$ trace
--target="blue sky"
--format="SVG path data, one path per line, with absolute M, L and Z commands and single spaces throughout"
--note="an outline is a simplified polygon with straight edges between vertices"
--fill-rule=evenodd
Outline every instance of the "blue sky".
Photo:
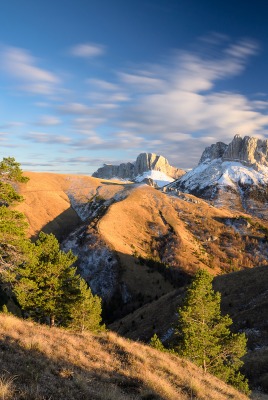
M 267 78 L 268 56 L 268 2 L 264 0 L 249 1 L 181 0 L 82 0 L 78 1 L 62 0 L 10 0 L 0 2 L 0 139 L 1 157 L 14 156 L 25 170 L 90 174 L 104 163 L 115 163 L 134 160 L 140 152 L 153 152 L 164 155 L 174 166 L 189 168 L 196 166 L 204 148 L 217 141 L 229 142 L 236 133 L 268 138 L 268 82 Z

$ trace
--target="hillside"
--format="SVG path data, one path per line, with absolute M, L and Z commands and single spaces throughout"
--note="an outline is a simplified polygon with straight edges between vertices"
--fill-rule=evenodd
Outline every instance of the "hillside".
M 268 322 L 267 318 L 268 312 L 268 298 L 267 294 L 268 268 L 264 266 L 219 276 L 214 279 L 214 289 L 220 292 L 222 297 L 221 308 L 224 314 L 229 314 L 234 322 L 232 328 L 235 332 L 240 331 L 245 332 L 248 339 L 248 352 L 245 359 L 244 371 L 249 380 L 252 387 L 260 387 L 266 392 L 268 392 L 267 367 L 268 363 Z M 149 304 L 145 305 L 131 314 L 109 326 L 113 330 L 126 337 L 136 340 L 148 341 L 155 332 L 167 344 L 174 339 L 174 328 L 177 324 L 177 308 L 181 306 L 185 293 L 185 289 L 181 288 L 172 292 Z
M 0 313 L 0 361 L 1 365 L 0 386 L 0 398 L 7 400 L 84 400 L 88 399 L 95 400 L 184 400 L 188 399 L 213 400 L 225 400 L 229 399 L 244 400 L 248 398 L 209 374 L 205 375 L 197 367 L 186 361 L 171 355 L 159 352 L 147 346 L 124 339 L 111 332 L 104 333 L 99 336 L 88 334 L 78 335 L 56 328 L 50 328 L 25 321 Z
M 216 278 L 215 283 L 223 282 L 219 289 L 223 296 L 223 311 L 229 313 L 234 320 L 236 329 L 245 331 L 248 337 L 251 352 L 246 365 L 252 384 L 268 390 L 265 365 L 266 361 L 267 327 L 263 322 L 267 320 L 267 305 L 264 286 L 267 281 L 268 250 L 267 239 L 268 226 L 267 222 L 240 212 L 235 212 L 227 208 L 216 208 L 211 203 L 191 195 L 175 191 L 163 192 L 147 185 L 112 181 L 88 177 L 51 174 L 31 173 L 29 182 L 20 188 L 26 200 L 16 208 L 25 212 L 30 224 L 30 235 L 35 236 L 40 229 L 57 233 L 65 250 L 71 249 L 78 257 L 77 265 L 80 272 L 90 285 L 93 291 L 103 297 L 104 307 L 104 319 L 110 328 L 127 337 L 147 341 L 155 331 L 163 338 L 168 339 L 172 337 L 171 327 L 176 317 L 176 310 L 181 301 L 185 285 L 198 268 L 204 268 L 215 276 L 229 273 Z M 228 288 L 233 288 L 233 292 L 229 294 Z M 255 369 L 256 357 L 259 367 Z
M 204 268 L 214 275 L 260 265 L 268 265 L 268 251 L 266 241 L 267 223 L 240 213 L 234 213 L 226 208 L 215 208 L 205 201 L 190 195 L 174 192 L 165 193 L 143 184 L 129 184 L 124 182 L 107 181 L 90 177 L 37 173 L 29 173 L 30 181 L 19 189 L 26 200 L 16 208 L 26 214 L 30 227 L 29 235 L 34 236 L 41 230 L 54 233 L 61 239 L 65 250 L 71 249 L 79 257 L 78 266 L 80 271 L 90 284 L 94 292 L 100 294 L 108 306 L 109 321 L 121 317 L 187 283 L 191 275 L 199 268 Z

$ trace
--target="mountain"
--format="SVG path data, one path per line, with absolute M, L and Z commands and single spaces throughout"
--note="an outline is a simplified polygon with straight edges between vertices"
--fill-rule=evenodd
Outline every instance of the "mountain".
M 213 284 L 215 290 L 221 293 L 221 309 L 224 314 L 229 314 L 233 321 L 232 329 L 236 332 L 245 332 L 248 340 L 248 352 L 244 359 L 244 372 L 249 379 L 251 386 L 261 388 L 268 393 L 268 378 L 267 374 L 268 352 L 268 322 L 267 318 L 268 312 L 268 299 L 267 292 L 268 270 L 267 266 L 263 266 L 230 273 L 215 277 Z M 181 288 L 171 292 L 152 302 L 143 306 L 134 312 L 111 324 L 110 328 L 120 334 L 133 340 L 137 340 L 148 341 L 155 332 L 163 340 L 166 345 L 174 339 L 174 326 L 177 326 L 178 319 L 177 308 L 182 306 L 185 295 L 185 288 Z
M 93 177 L 108 179 L 121 179 L 133 181 L 137 182 L 141 182 L 147 179 L 151 179 L 156 182 L 158 186 L 163 186 L 172 181 L 182 176 L 186 171 L 170 166 L 168 160 L 161 155 L 157 155 L 153 153 L 141 153 L 137 158 L 134 163 L 123 163 L 117 166 L 116 165 L 104 164 L 105 165 L 92 174 Z
M 41 173 L 28 173 L 30 181 L 20 186 L 20 192 L 26 200 L 16 208 L 25 213 L 30 225 L 29 236 L 35 237 L 41 229 L 47 233 L 53 232 L 61 240 L 63 249 L 67 250 L 71 249 L 78 257 L 77 265 L 81 273 L 90 285 L 93 291 L 102 297 L 106 305 L 110 322 L 184 285 L 199 268 L 204 268 L 214 275 L 252 267 L 256 265 L 268 265 L 268 250 L 265 245 L 268 224 L 264 221 L 227 209 L 219 209 L 191 195 L 173 192 L 164 193 L 146 185 L 138 185 L 134 183 L 117 182 L 90 177 Z
M 268 390 L 265 378 L 265 368 L 260 367 L 253 377 L 249 367 L 256 363 L 260 366 L 265 365 L 267 358 L 267 352 L 264 348 L 268 342 L 266 324 L 261 325 L 261 319 L 255 309 L 266 309 L 264 284 L 267 280 L 261 271 L 266 271 L 268 263 L 268 249 L 267 244 L 268 222 L 231 207 L 225 208 L 214 207 L 211 203 L 189 194 L 174 190 L 163 192 L 149 186 L 126 182 L 100 179 L 92 177 L 43 173 L 26 173 L 31 178 L 27 183 L 19 185 L 20 192 L 26 200 L 15 208 L 25 213 L 30 225 L 29 236 L 34 238 L 40 230 L 55 233 L 61 241 L 63 250 L 71 250 L 78 256 L 77 267 L 94 292 L 102 297 L 105 311 L 104 318 L 107 325 L 124 336 L 147 341 L 155 331 L 165 338 L 169 337 L 178 304 L 178 292 L 183 294 L 185 285 L 189 282 L 192 275 L 200 268 L 205 269 L 215 276 L 223 274 L 230 279 L 223 287 L 223 302 L 226 294 L 227 304 L 226 312 L 230 313 L 235 322 L 236 328 L 245 331 L 250 340 L 254 335 L 261 340 L 254 343 L 252 357 L 246 366 L 251 382 Z M 246 282 L 242 274 L 252 270 L 255 274 Z M 227 289 L 232 287 L 232 281 L 237 290 L 230 298 Z M 262 380 L 256 378 L 258 370 Z M 253 268 L 260 265 L 264 269 Z M 235 272 L 242 275 L 229 274 Z
M 229 145 L 219 142 L 208 147 L 204 151 L 197 167 L 187 173 L 176 181 L 170 184 L 166 190 L 176 189 L 212 201 L 214 205 L 230 207 L 237 210 L 243 210 L 258 217 L 268 219 L 268 140 L 263 140 L 247 136 L 243 138 L 237 134 Z

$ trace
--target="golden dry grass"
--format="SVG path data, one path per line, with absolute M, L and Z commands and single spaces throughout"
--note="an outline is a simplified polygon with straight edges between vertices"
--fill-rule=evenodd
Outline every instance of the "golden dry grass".
M 9 376 L 9 374 L 7 373 L 2 373 L 4 374 L 0 375 L 0 399 L 3 400 L 10 400 L 13 398 L 14 394 L 14 385 L 13 383 L 16 377 L 14 376 Z
M 99 336 L 90 334 L 76 335 L 58 328 L 51 329 L 4 314 L 0 314 L 0 364 L 2 382 L 9 382 L 13 400 L 46 400 L 67 400 L 99 399 L 108 400 L 147 400 L 183 400 L 187 399 L 214 400 L 223 400 L 230 399 L 243 400 L 248 398 L 212 376 L 203 374 L 200 369 L 188 362 L 170 354 L 160 352 L 144 345 L 124 339 L 111 332 L 104 333 Z M 1 397 L 6 400 L 10 397 Z M 13 381 L 10 377 L 16 377 Z
M 82 203 L 87 203 L 96 192 L 97 188 L 101 186 L 100 195 L 104 198 L 110 198 L 124 187 L 121 185 L 105 185 L 105 181 L 87 176 L 58 174 L 50 173 L 40 173 L 28 172 L 24 174 L 30 178 L 26 184 L 19 184 L 19 190 L 25 199 L 23 203 L 17 205 L 16 209 L 25 214 L 29 224 L 29 236 L 36 236 L 42 230 L 56 234 L 60 236 L 69 232 L 76 227 L 80 220 L 73 209 L 68 195 L 72 195 L 76 200 Z

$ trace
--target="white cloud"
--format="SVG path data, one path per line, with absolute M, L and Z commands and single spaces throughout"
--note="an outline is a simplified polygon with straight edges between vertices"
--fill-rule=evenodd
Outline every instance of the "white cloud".
M 2 68 L 7 74 L 13 78 L 20 84 L 19 89 L 36 94 L 42 94 L 46 95 L 53 94 L 57 85 L 60 83 L 59 77 L 51 71 L 41 68 L 36 65 L 37 61 L 27 50 L 13 47 L 4 47 L 1 52 L 1 58 Z
M 90 85 L 98 88 L 102 90 L 111 91 L 117 91 L 119 88 L 119 86 L 115 84 L 108 81 L 99 79 L 95 79 L 91 78 L 86 80 L 86 83 Z
M 52 126 L 61 124 L 61 120 L 58 118 L 54 116 L 48 115 L 42 115 L 37 122 L 37 125 L 46 126 Z
M 82 103 L 69 103 L 58 106 L 58 110 L 63 114 L 74 114 L 83 115 L 92 114 L 94 113 L 94 109 Z
M 268 125 L 268 102 L 251 100 L 242 94 L 233 92 L 224 92 L 215 90 L 217 81 L 227 79 L 241 73 L 246 66 L 248 57 L 256 54 L 258 47 L 255 43 L 247 40 L 243 40 L 226 46 L 221 52 L 202 55 L 195 53 L 185 53 L 178 54 L 163 65 L 152 65 L 146 70 L 128 73 L 118 74 L 124 90 L 128 91 L 129 101 L 121 110 L 122 126 L 129 131 L 129 146 L 136 145 L 135 139 L 137 134 L 143 138 L 143 145 L 147 145 L 147 151 L 163 152 L 168 158 L 177 159 L 176 164 L 191 168 L 191 162 L 197 162 L 206 144 L 222 141 L 229 142 L 235 134 L 265 136 Z M 211 54 L 219 54 L 216 58 Z
M 83 44 L 78 44 L 74 46 L 70 49 L 70 53 L 72 56 L 84 58 L 92 58 L 103 55 L 105 52 L 105 47 L 102 45 L 89 43 L 85 43 Z
M 136 87 L 136 90 L 139 90 L 143 92 L 145 91 L 152 90 L 154 91 L 163 89 L 165 82 L 161 79 L 151 76 L 145 75 L 140 72 L 136 73 L 138 74 L 123 73 L 119 73 L 119 77 L 122 82 L 126 84 L 131 85 Z M 152 75 L 151 73 L 148 75 Z
M 29 140 L 33 142 L 40 143 L 53 144 L 51 145 L 58 144 L 70 144 L 71 142 L 71 138 L 61 135 L 57 135 L 46 133 L 33 131 L 27 134 L 23 137 L 25 140 Z

